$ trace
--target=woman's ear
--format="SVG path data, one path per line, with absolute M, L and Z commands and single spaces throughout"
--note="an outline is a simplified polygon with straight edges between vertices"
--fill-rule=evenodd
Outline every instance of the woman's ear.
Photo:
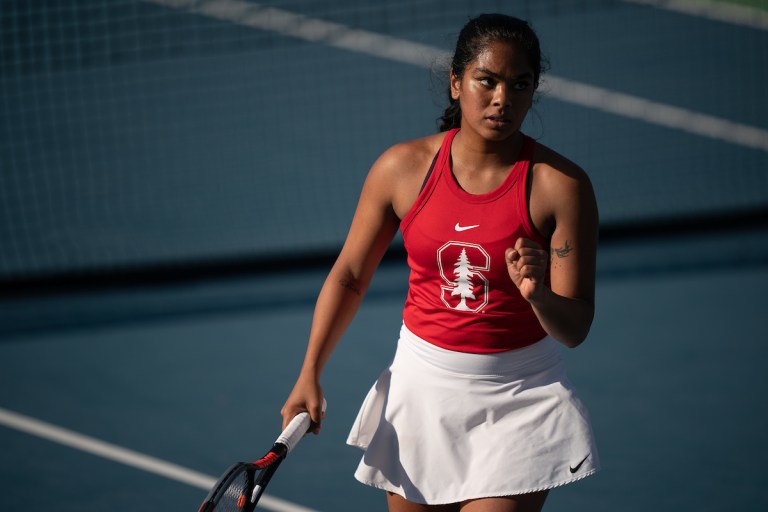
M 460 96 L 461 84 L 461 79 L 454 74 L 453 70 L 450 71 L 450 87 L 451 99 L 458 100 Z

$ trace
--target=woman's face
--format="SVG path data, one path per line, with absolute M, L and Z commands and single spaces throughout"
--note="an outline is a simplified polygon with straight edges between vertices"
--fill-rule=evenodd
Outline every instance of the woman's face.
M 462 115 L 461 130 L 472 130 L 487 140 L 496 141 L 504 140 L 517 133 L 533 101 L 535 79 L 533 70 L 526 55 L 517 45 L 504 42 L 493 42 L 466 67 L 463 77 L 456 77 L 451 72 L 451 96 L 460 101 Z

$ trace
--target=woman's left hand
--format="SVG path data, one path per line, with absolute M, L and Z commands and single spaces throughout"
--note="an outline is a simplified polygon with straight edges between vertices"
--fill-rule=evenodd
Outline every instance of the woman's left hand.
M 532 240 L 524 238 L 519 238 L 513 247 L 506 250 L 505 255 L 507 267 L 510 277 L 525 299 L 530 302 L 536 298 L 542 291 L 548 262 L 548 253 L 539 244 Z

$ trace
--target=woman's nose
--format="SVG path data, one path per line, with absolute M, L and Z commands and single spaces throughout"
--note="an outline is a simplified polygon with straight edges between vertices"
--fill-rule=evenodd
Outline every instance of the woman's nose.
M 508 106 L 510 99 L 510 91 L 507 85 L 500 82 L 495 89 L 494 93 L 493 102 L 494 106 Z

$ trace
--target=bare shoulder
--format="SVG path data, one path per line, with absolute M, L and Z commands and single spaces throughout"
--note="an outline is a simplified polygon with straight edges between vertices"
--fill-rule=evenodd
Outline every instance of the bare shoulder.
M 551 233 L 555 226 L 564 221 L 566 217 L 582 219 L 590 224 L 597 224 L 597 207 L 593 187 L 587 172 L 577 164 L 555 151 L 541 144 L 537 144 L 532 175 L 529 206 L 534 222 L 542 233 Z
M 534 175 L 537 181 L 541 181 L 543 186 L 587 186 L 591 187 L 591 182 L 587 173 L 580 166 L 559 153 L 542 144 L 537 144 L 536 153 L 534 157 Z
M 433 157 L 439 149 L 442 139 L 442 134 L 433 134 L 425 137 L 402 142 L 394 145 L 384 151 L 374 164 L 373 169 L 379 171 L 386 173 L 393 173 L 402 178 L 411 173 L 417 173 L 426 164 L 428 167 Z M 428 169 L 424 169 L 425 174 Z
M 387 190 L 393 207 L 398 217 L 402 218 L 414 203 L 434 157 L 439 150 L 444 134 L 436 134 L 395 144 L 382 153 L 373 165 L 369 174 L 368 181 Z

